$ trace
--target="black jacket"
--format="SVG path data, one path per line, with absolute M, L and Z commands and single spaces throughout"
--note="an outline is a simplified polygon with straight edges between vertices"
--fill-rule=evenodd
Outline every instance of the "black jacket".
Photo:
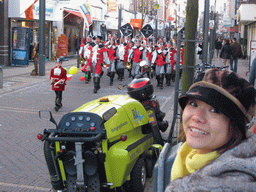
M 220 57 L 220 58 L 225 59 L 231 59 L 232 51 L 232 50 L 229 43 L 228 43 L 224 44 L 224 45 L 221 50 Z

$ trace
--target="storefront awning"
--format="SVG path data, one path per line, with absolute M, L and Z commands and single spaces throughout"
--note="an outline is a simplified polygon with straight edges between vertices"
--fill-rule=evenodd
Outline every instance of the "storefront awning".
M 80 12 L 68 10 L 64 10 L 64 13 L 69 14 L 71 14 L 78 17 L 83 18 L 82 14 Z

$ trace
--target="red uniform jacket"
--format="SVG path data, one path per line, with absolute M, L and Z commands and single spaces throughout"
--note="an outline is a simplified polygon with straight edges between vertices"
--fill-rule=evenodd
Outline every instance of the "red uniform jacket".
M 52 84 L 52 90 L 57 91 L 64 91 L 65 89 L 66 81 L 67 77 L 66 74 L 67 76 L 67 71 L 62 67 L 61 66 L 59 67 L 55 66 L 57 67 L 52 68 L 50 74 L 50 79 L 53 78 L 54 78 L 54 82 Z M 62 84 L 55 84 L 60 80 L 64 80 L 64 83 Z
M 163 53 L 165 52 L 160 52 L 160 54 L 157 50 L 157 57 L 156 62 L 155 62 L 157 66 L 164 66 L 162 65 L 166 64 L 165 57 L 166 59 L 166 54 Z
M 141 46 L 139 47 L 133 47 L 133 59 L 132 57 L 133 62 L 137 63 L 141 61 L 142 61 L 142 54 L 144 50 L 144 48 L 143 50 Z
M 116 56 L 116 52 L 118 47 L 116 46 L 112 46 L 110 45 L 107 47 L 108 51 L 108 56 L 110 61 L 112 61 L 116 59 L 117 57 Z
M 101 48 L 98 48 L 97 51 L 97 59 L 95 73 L 97 74 L 101 74 L 102 70 L 103 62 L 104 62 L 104 58 L 103 53 L 108 51 L 109 50 L 105 47 Z
M 175 54 L 178 52 L 174 49 L 170 49 L 170 62 L 172 70 L 174 69 L 174 65 L 176 61 L 174 58 L 174 54 Z
M 130 47 L 128 43 L 125 47 L 124 61 L 125 63 L 127 60 L 128 56 Z

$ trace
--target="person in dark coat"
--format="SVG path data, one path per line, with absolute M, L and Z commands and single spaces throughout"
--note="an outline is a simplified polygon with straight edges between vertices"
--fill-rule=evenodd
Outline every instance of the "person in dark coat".
M 222 47 L 222 42 L 220 37 L 218 37 L 218 39 L 216 39 L 215 43 L 216 55 L 218 59 L 219 55 L 219 54 Z
M 199 55 L 199 59 L 202 59 L 203 49 L 203 45 L 201 41 L 198 45 L 198 50 L 197 54 Z
M 234 70 L 232 71 L 237 72 L 238 59 L 242 57 L 242 53 L 241 46 L 239 43 L 238 44 L 236 38 L 233 38 L 232 41 L 231 46 L 230 44 L 232 51 L 232 53 L 230 61 L 230 70 Z
M 224 44 L 221 50 L 220 57 L 221 59 L 222 57 L 223 66 L 226 66 L 228 61 L 229 62 L 230 62 L 232 51 L 231 47 L 230 46 L 229 39 L 225 39 L 223 40 Z

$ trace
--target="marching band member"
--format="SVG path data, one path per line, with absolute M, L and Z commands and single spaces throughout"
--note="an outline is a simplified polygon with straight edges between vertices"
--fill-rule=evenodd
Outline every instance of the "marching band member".
M 116 54 L 118 46 L 115 45 L 115 40 L 113 37 L 110 41 L 110 44 L 106 47 L 108 51 L 108 56 L 110 64 L 108 68 L 107 66 L 108 73 L 107 71 L 107 74 L 110 78 L 110 86 L 114 85 L 113 84 L 114 76 L 115 76 L 116 68 L 115 66 L 117 58 L 117 54 Z
M 84 61 L 82 65 L 81 63 L 81 67 L 82 67 L 86 64 L 86 60 L 85 53 L 88 47 L 92 41 L 92 37 L 90 35 L 86 37 L 86 39 L 85 41 L 83 37 L 81 40 L 81 42 L 82 42 L 80 46 L 79 53 L 80 59 L 81 57 Z
M 141 46 L 141 41 L 139 39 L 135 39 L 135 46 L 132 47 L 132 50 L 129 56 L 127 57 L 129 58 L 128 61 L 132 61 L 133 62 L 132 65 L 132 73 L 133 79 L 138 73 L 139 75 L 140 65 L 140 61 L 145 60 L 146 60 L 145 55 L 145 51 L 143 50 L 145 50 L 143 46 Z
M 125 69 L 124 63 L 127 61 L 129 49 L 129 46 L 125 41 L 124 37 L 121 37 L 120 40 L 120 45 L 118 46 L 117 53 L 118 60 L 117 67 L 117 72 L 118 78 L 121 82 L 123 80 L 124 76 L 124 67 Z
M 65 89 L 66 81 L 67 77 L 66 76 L 67 72 L 62 66 L 62 60 L 61 58 L 57 58 L 55 62 L 55 67 L 51 69 L 50 76 L 51 83 L 52 85 L 52 89 L 55 93 L 56 96 L 55 101 L 55 108 L 54 108 L 56 112 L 62 107 L 62 94 Z
M 166 56 L 168 53 L 165 49 L 165 44 L 163 43 L 158 45 L 160 49 L 154 51 L 152 61 L 152 65 L 155 65 L 155 70 L 157 82 L 157 87 L 161 86 L 160 87 L 162 90 L 163 86 L 163 81 L 165 73 L 166 57 Z
M 176 52 L 177 52 L 172 46 L 171 40 L 167 42 L 167 47 L 166 49 L 168 52 L 166 59 L 167 64 L 166 73 L 165 78 L 166 76 L 166 82 L 167 86 L 170 86 L 170 84 L 174 68 L 174 64 L 176 63 L 176 56 L 177 58 Z
M 110 44 L 111 37 L 112 38 L 111 34 L 108 34 L 107 41 L 104 43 L 106 47 L 107 46 Z
M 95 39 L 95 45 L 93 48 L 93 52 L 91 60 L 92 64 L 92 68 L 94 84 L 94 93 L 98 93 L 97 92 L 100 88 L 100 79 L 103 73 L 102 67 L 104 62 L 109 65 L 110 63 L 108 57 L 107 49 L 106 49 L 104 44 L 100 42 L 102 38 L 101 36 L 96 36 Z
M 79 52 L 79 57 L 82 58 L 83 58 L 84 50 L 85 43 L 85 39 L 83 38 L 81 38 L 81 42 Z
M 128 46 L 129 50 L 128 48 L 128 56 L 127 61 L 131 63 L 131 67 L 133 62 L 132 60 L 129 60 L 129 56 L 132 52 L 133 51 L 132 47 L 134 47 L 134 41 L 130 40 L 132 41 L 128 42 L 129 43 Z M 127 69 L 129 73 L 129 77 L 128 75 L 129 78 L 132 77 L 131 70 L 132 72 L 132 68 L 128 69 Z
M 151 41 L 150 39 L 148 42 L 148 47 L 146 49 L 146 60 L 148 65 L 147 74 L 148 78 L 150 78 L 150 72 L 151 74 L 151 78 L 153 78 L 153 73 L 151 73 L 151 64 L 154 50 L 153 43 L 152 39 Z

